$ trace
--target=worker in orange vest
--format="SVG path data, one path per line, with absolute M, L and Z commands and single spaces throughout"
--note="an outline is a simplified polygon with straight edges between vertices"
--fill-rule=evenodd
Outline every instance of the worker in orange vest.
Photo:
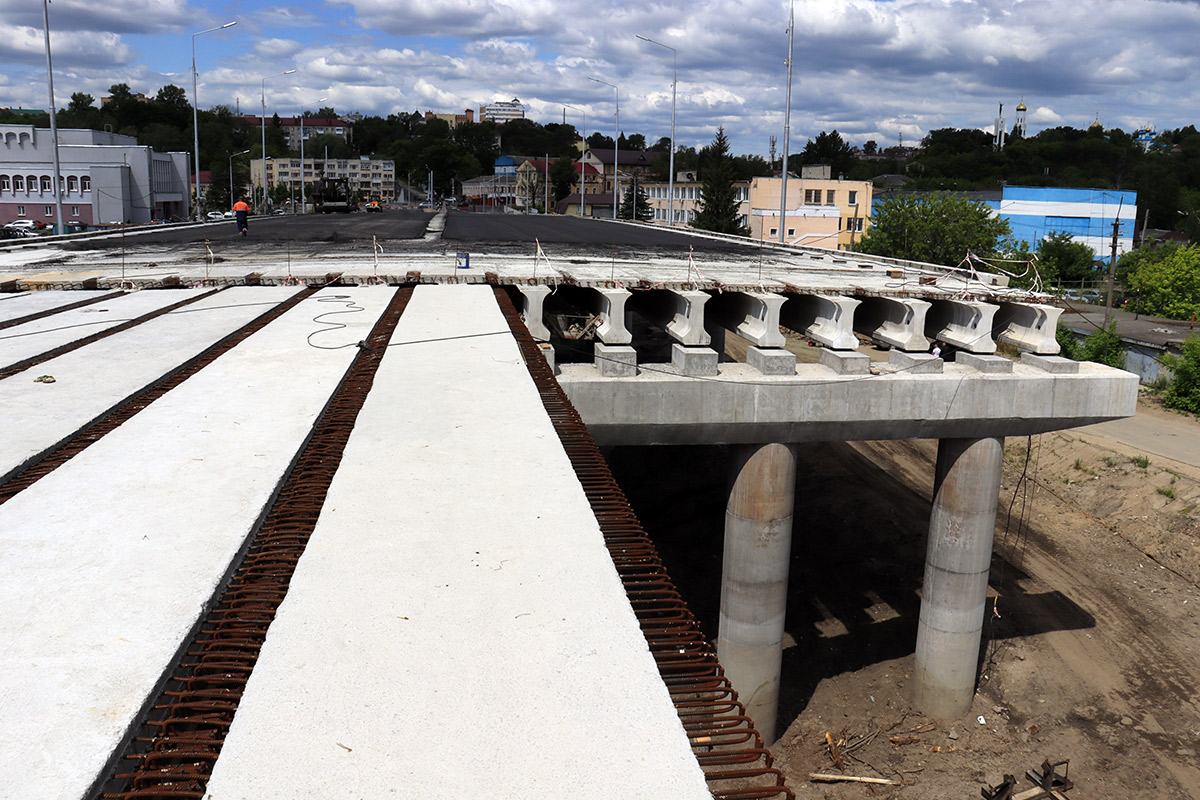
M 233 209 L 235 216 L 239 234 L 243 236 L 247 235 L 248 225 L 248 216 L 250 209 L 243 196 L 238 202 L 233 205 Z

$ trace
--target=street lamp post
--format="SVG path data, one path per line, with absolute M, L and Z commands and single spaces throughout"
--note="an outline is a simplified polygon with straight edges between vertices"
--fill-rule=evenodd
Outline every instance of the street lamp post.
M 781 244 L 785 241 L 788 170 L 788 153 L 790 146 L 790 113 L 793 57 L 794 17 L 794 2 L 790 8 L 788 35 L 789 35 L 789 52 L 787 62 L 787 84 L 785 112 L 784 147 L 782 160 L 781 183 L 780 218 L 778 232 L 778 238 Z
M 581 108 L 569 104 L 563 103 L 565 107 L 574 109 L 581 113 L 582 121 L 582 127 L 581 136 L 582 140 L 580 168 L 580 197 L 579 216 L 583 218 L 586 201 L 586 189 L 585 176 L 587 145 L 586 132 L 586 112 Z
M 614 141 L 613 210 L 612 217 L 615 221 L 617 217 L 617 199 L 619 190 L 618 183 L 618 176 L 619 146 L 618 142 L 619 132 L 619 90 L 616 85 L 594 77 L 590 77 L 590 80 L 613 88 L 615 93 L 615 118 Z
M 305 159 L 304 146 L 305 142 L 304 131 L 304 116 L 305 112 L 303 106 L 301 106 L 300 113 L 300 170 L 301 192 L 301 213 L 305 213 L 306 207 L 305 172 Z M 323 97 L 315 102 L 322 103 L 329 98 Z
M 232 162 L 233 158 L 252 152 L 248 149 L 229 155 L 229 169 L 230 191 L 230 200 L 231 208 L 235 201 L 233 172 Z
M 676 121 L 677 68 L 677 53 L 676 49 L 657 41 L 637 34 L 637 38 L 670 50 L 673 54 L 672 113 L 671 136 L 669 163 L 669 188 L 668 211 L 668 225 L 673 226 L 675 221 L 673 212 L 674 198 L 673 186 L 675 173 L 674 168 L 674 144 Z
M 53 83 L 52 63 L 49 32 L 48 0 L 43 0 L 45 47 L 46 54 L 50 115 L 54 178 L 52 182 L 56 213 L 56 222 L 55 233 L 60 234 L 64 233 L 61 195 L 63 178 L 61 174 L 58 146 L 55 101 Z
M 192 57 L 193 95 L 192 99 L 193 111 L 194 149 L 196 212 L 196 219 L 200 219 L 199 170 L 200 172 L 198 131 L 198 119 L 197 76 L 195 50 L 195 44 L 197 36 L 228 28 L 236 25 L 237 21 L 232 21 L 225 24 L 192 34 Z
M 282 76 L 295 73 L 297 69 L 292 69 L 269 75 L 263 77 L 261 83 L 261 114 L 260 119 L 262 135 L 261 137 L 262 155 L 262 198 L 260 203 L 259 214 L 265 213 L 267 189 L 266 157 L 265 134 L 266 127 L 265 118 L 265 81 L 269 78 Z

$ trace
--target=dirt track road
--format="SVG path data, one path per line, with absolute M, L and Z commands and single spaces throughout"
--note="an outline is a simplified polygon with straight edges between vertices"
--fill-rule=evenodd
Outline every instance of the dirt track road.
M 1200 421 L 1148 405 L 1140 404 L 1136 415 L 1131 418 L 1098 424 L 1077 429 L 1080 434 L 1093 435 L 1150 454 L 1162 456 L 1184 464 L 1200 467 Z

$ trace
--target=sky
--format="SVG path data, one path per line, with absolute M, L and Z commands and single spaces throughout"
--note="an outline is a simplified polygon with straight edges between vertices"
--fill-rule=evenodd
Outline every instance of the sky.
M 56 106 L 65 107 L 75 91 L 101 98 L 117 82 L 150 96 L 170 82 L 192 93 L 191 62 L 194 43 L 200 109 L 224 104 L 257 115 L 265 86 L 266 113 L 287 116 L 324 106 L 371 116 L 416 111 L 458 113 L 497 100 L 520 99 L 528 118 L 543 124 L 565 120 L 579 128 L 613 134 L 618 100 L 620 131 L 654 140 L 671 134 L 673 65 L 677 56 L 676 143 L 700 148 L 723 126 L 735 153 L 768 156 L 773 135 L 782 154 L 785 135 L 789 9 L 788 0 L 651 0 L 639 3 L 598 0 L 300 0 L 281 5 L 262 0 L 52 0 L 49 9 Z M 1018 102 L 1028 105 L 1028 133 L 1056 126 L 1088 127 L 1097 117 L 1105 127 L 1170 129 L 1200 122 L 1200 3 L 1196 0 L 796 0 L 789 152 L 796 153 L 817 133 L 836 129 L 850 145 L 916 143 L 931 130 L 948 127 L 992 129 L 1001 102 L 1006 128 L 1011 128 Z M 0 0 L 0 107 L 48 107 L 42 2 Z M 233 20 L 234 27 L 193 36 Z M 676 50 L 638 40 L 638 34 Z

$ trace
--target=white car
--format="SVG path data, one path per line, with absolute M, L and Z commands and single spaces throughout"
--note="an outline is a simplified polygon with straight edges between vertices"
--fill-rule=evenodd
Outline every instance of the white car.
M 218 211 L 207 212 L 206 219 L 209 221 L 222 221 L 224 218 L 222 212 Z
M 37 224 L 35 221 L 28 219 L 19 219 L 5 225 L 4 227 L 13 230 L 18 229 L 33 230 L 37 228 Z

